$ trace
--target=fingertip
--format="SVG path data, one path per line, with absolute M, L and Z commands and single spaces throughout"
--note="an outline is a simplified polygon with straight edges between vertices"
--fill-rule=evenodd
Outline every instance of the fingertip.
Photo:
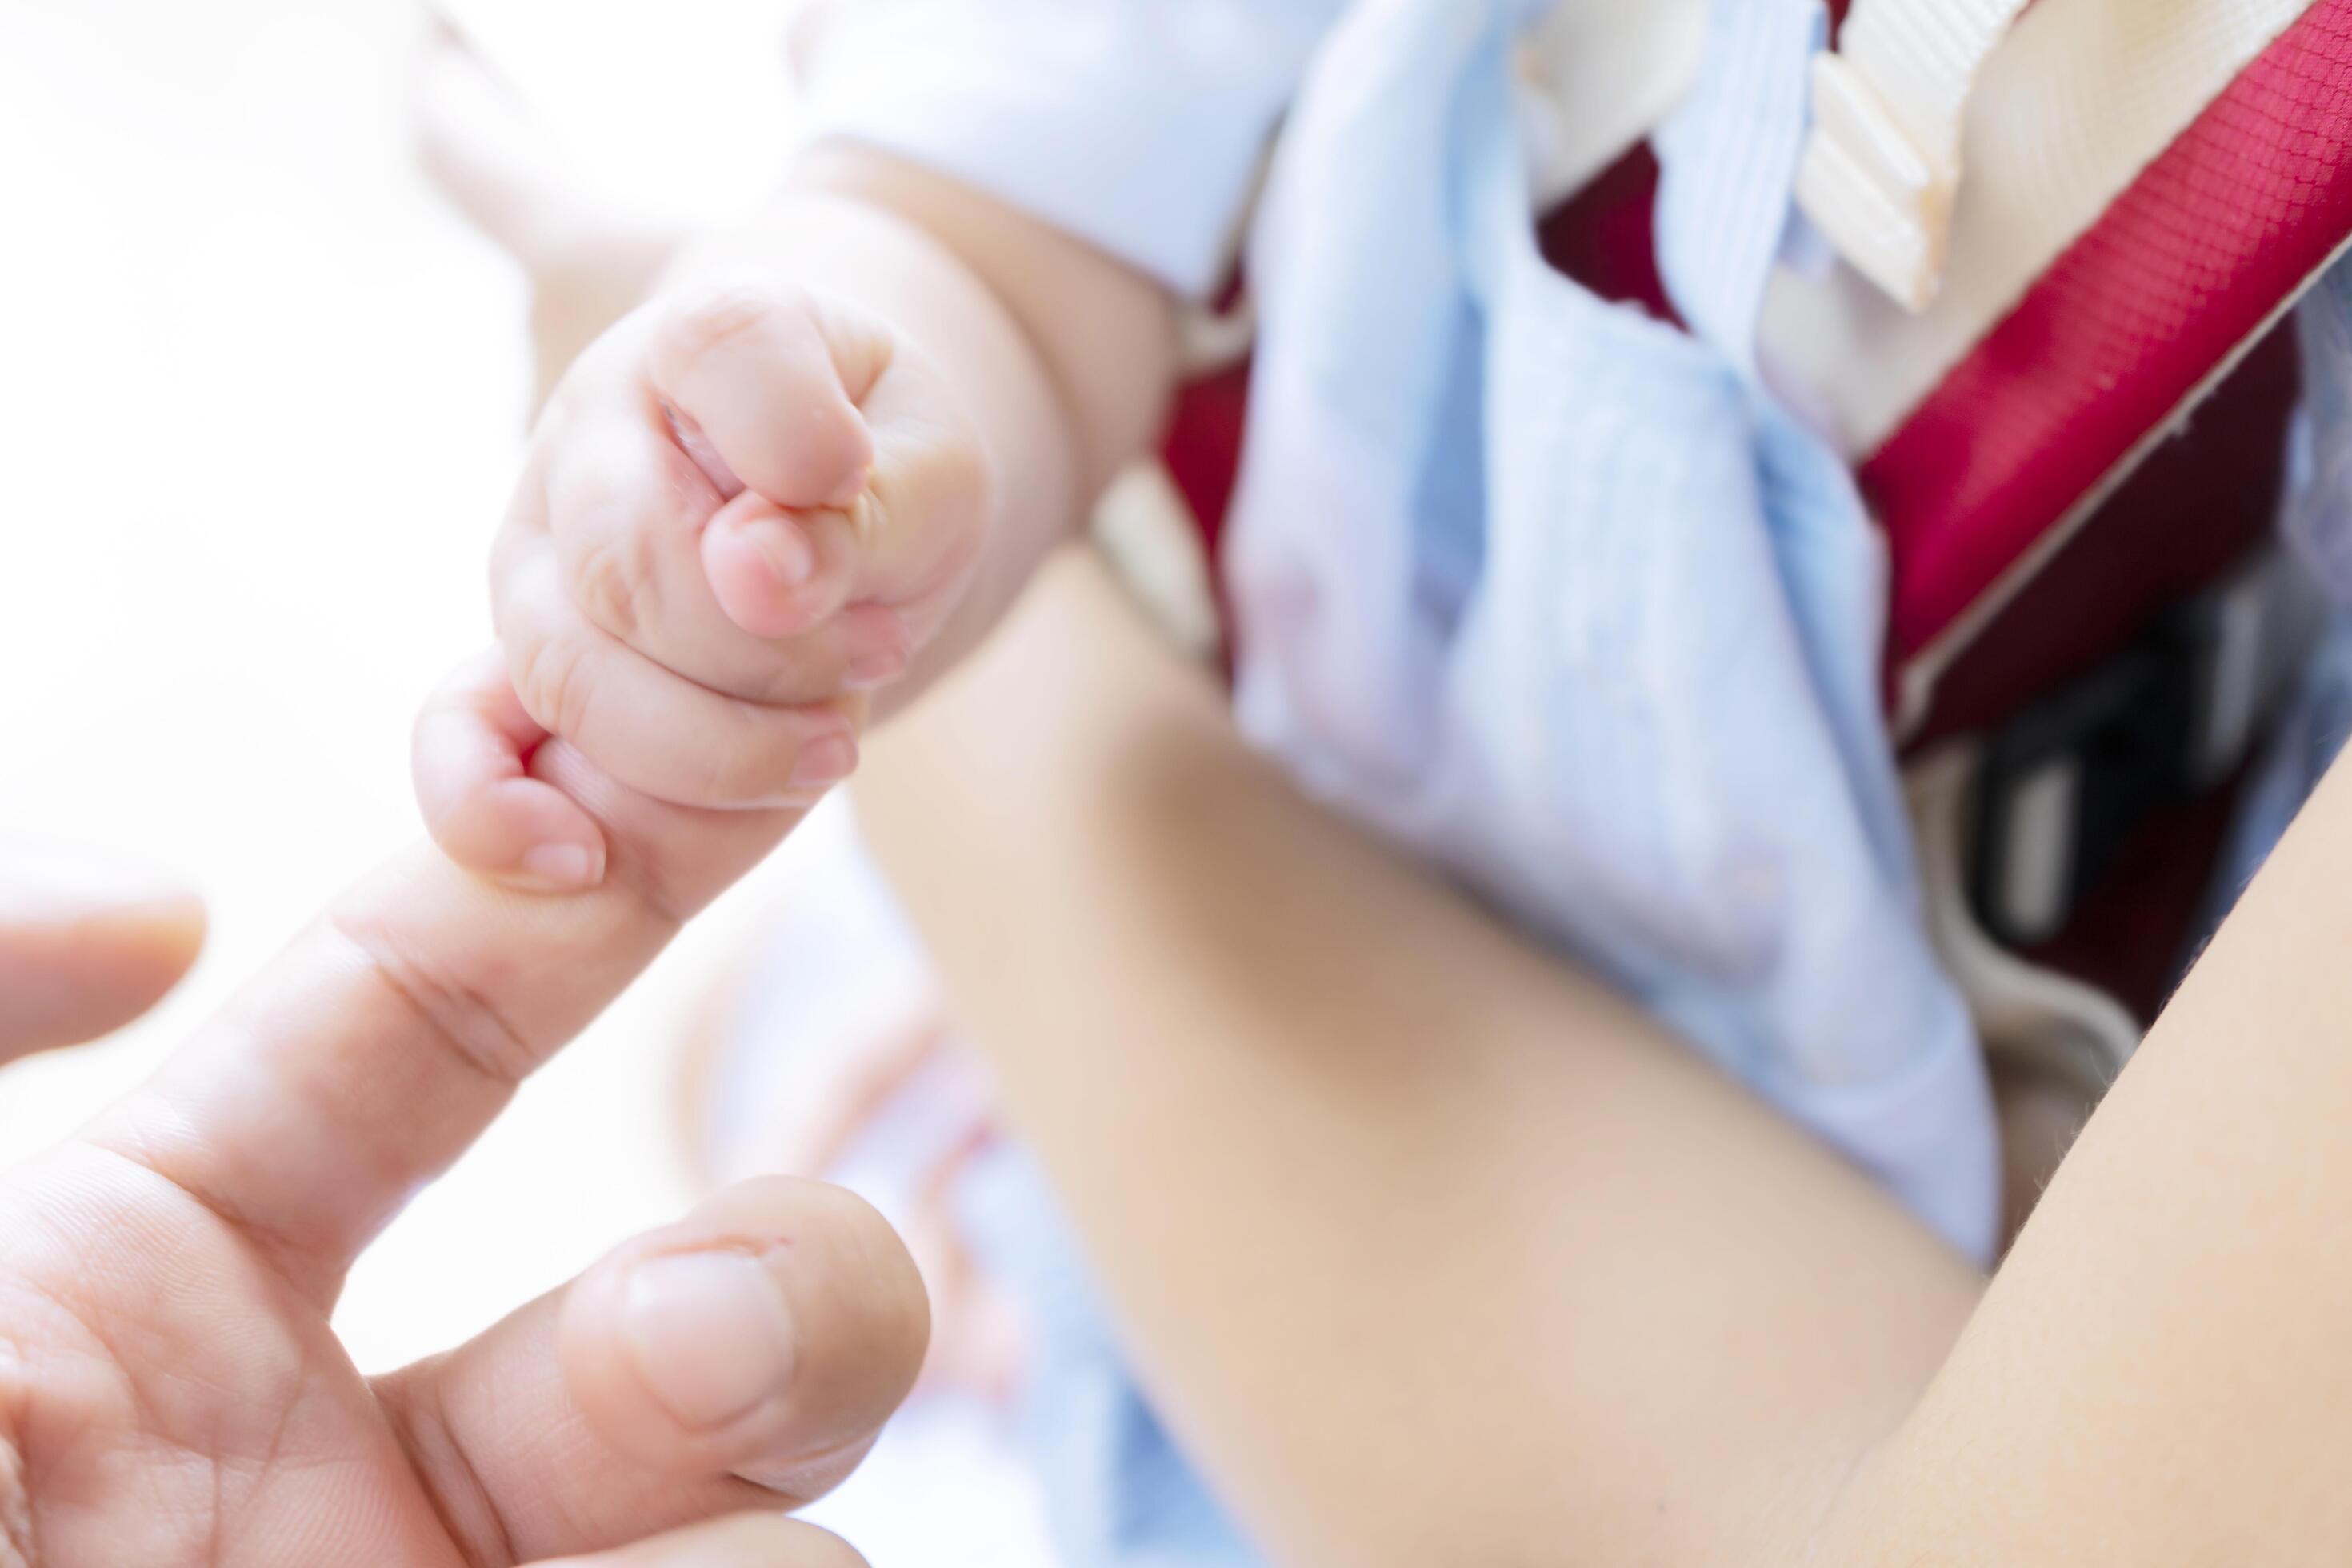
M 800 507 L 845 507 L 854 502 L 868 483 L 877 458 L 876 441 L 865 414 L 841 382 L 836 364 L 818 382 L 805 385 L 800 407 L 779 406 L 778 441 L 769 451 L 776 483 L 782 487 L 772 497 L 778 504 Z
M 208 913 L 203 900 L 192 891 L 171 888 L 121 903 L 95 920 L 89 937 L 93 952 L 107 970 L 116 1023 L 128 1022 L 155 1006 L 184 979 L 201 955 L 208 935 Z
M 186 889 L 92 859 L 12 846 L 0 855 L 0 994 L 10 1005 L 0 1010 L 0 1059 L 108 1035 L 150 1010 L 184 977 L 201 953 L 208 927 L 204 903 Z
M 454 862 L 475 875 L 524 891 L 556 893 L 582 892 L 602 884 L 607 858 L 604 834 L 593 817 L 559 788 L 529 773 L 527 762 L 548 735 L 525 715 L 505 672 L 503 658 L 493 649 L 464 666 L 425 704 L 412 735 L 412 767 L 416 796 L 430 838 Z
M 205 909 L 200 898 L 178 883 L 100 858 L 14 843 L 0 846 L 0 922 L 60 926 L 99 920 L 173 936 L 174 941 L 201 941 Z
M 607 854 L 603 834 L 587 814 L 552 785 L 528 776 L 496 780 L 455 803 L 430 825 L 436 841 L 452 859 L 474 874 L 520 891 L 556 894 L 587 891 L 603 883 Z
M 707 441 L 707 456 L 683 446 L 708 469 L 713 455 L 744 485 L 780 506 L 802 508 L 848 504 L 863 489 L 876 457 L 876 441 L 856 400 L 890 356 L 888 331 L 847 318 L 772 278 L 740 274 L 707 277 L 662 300 L 646 362 L 647 379 L 657 396 Z
M 172 888 L 122 907 L 118 917 L 126 931 L 136 933 L 136 942 L 146 957 L 146 971 L 154 988 L 149 1001 L 159 999 L 190 971 L 204 949 L 209 931 L 209 913 L 202 898 L 191 890 Z
M 573 1283 L 558 1328 L 558 1351 L 574 1396 L 600 1433 L 644 1463 L 678 1472 L 721 1468 L 805 1499 L 837 1479 L 912 1386 L 929 1338 L 928 1296 L 903 1244 L 871 1207 L 842 1190 L 813 1183 L 770 1177 L 728 1189 L 672 1226 L 625 1244 Z
M 805 628 L 808 617 L 805 590 L 819 568 L 814 549 L 804 531 L 774 513 L 749 513 L 739 510 L 721 513 L 703 532 L 702 559 L 710 588 L 724 612 L 740 629 L 761 638 L 780 638 Z
M 789 514 L 756 494 L 745 494 L 719 510 L 704 528 L 700 546 L 705 574 L 713 595 L 730 621 L 751 636 L 772 640 L 801 635 L 840 610 L 847 595 L 851 571 L 847 542 L 829 512 Z

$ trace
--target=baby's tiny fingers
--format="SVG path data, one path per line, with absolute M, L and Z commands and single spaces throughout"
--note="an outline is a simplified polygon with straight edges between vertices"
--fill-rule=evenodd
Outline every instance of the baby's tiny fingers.
M 848 601 L 857 564 L 856 531 L 846 515 L 832 509 L 787 512 L 749 490 L 735 498 L 712 516 L 701 535 L 700 554 L 707 581 L 725 614 L 737 626 L 757 637 L 772 640 L 801 636 L 833 616 Z
M 588 622 L 667 670 L 715 692 L 772 706 L 817 702 L 885 680 L 908 663 L 911 639 L 902 618 L 887 606 L 843 606 L 854 572 L 854 533 L 848 518 L 834 511 L 786 512 L 748 490 L 723 503 L 705 477 L 643 418 L 575 419 L 571 438 L 547 459 L 541 488 L 545 521 L 527 510 L 511 519 L 497 551 L 494 575 L 518 571 L 552 546 L 568 598 Z
M 412 765 L 419 804 L 432 838 L 454 860 L 480 876 L 530 891 L 565 892 L 592 889 L 603 880 L 605 859 L 604 839 L 593 819 L 557 788 L 528 774 L 530 754 L 548 734 L 530 719 L 514 692 L 502 658 L 494 649 L 467 662 L 425 703 L 413 734 Z
M 919 644 L 926 641 L 958 602 L 982 549 L 995 504 L 996 473 L 974 424 L 940 373 L 909 345 L 901 349 L 860 405 L 875 434 L 876 457 L 866 487 L 851 505 L 823 515 L 845 534 L 838 546 L 851 563 L 847 601 L 889 604 L 908 613 Z
M 890 362 L 892 341 L 887 330 L 845 309 L 818 304 L 802 290 L 770 278 L 751 274 L 740 279 L 709 281 L 659 305 L 646 363 L 653 388 L 663 402 L 692 422 L 677 433 L 689 450 L 701 441 L 730 477 L 782 506 L 841 505 L 859 492 L 875 447 L 858 402 Z
M 711 516 L 699 536 L 705 579 L 728 618 L 743 630 L 767 640 L 801 637 L 849 604 L 884 605 L 904 611 L 919 643 L 927 639 L 955 604 L 982 547 L 992 503 L 993 474 L 974 429 L 929 369 L 911 350 L 901 353 L 866 396 L 878 453 L 865 488 L 845 504 L 779 506 L 755 489 L 735 495 Z
M 565 595 L 555 562 L 536 554 L 521 559 L 494 582 L 495 615 L 516 696 L 537 725 L 571 742 L 601 769 L 629 788 L 673 805 L 720 811 L 807 805 L 853 771 L 857 758 L 856 722 L 863 706 L 853 700 L 779 707 L 714 691 L 655 663 L 585 619 Z

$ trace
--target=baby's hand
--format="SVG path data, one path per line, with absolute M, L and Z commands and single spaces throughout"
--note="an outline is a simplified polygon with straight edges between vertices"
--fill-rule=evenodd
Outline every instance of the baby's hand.
M 530 772 L 532 753 L 550 734 L 562 738 L 618 783 L 677 805 L 738 810 L 805 805 L 853 771 L 866 690 L 896 678 L 947 619 L 972 573 L 990 509 L 988 468 L 976 430 L 939 374 L 890 326 L 778 282 L 751 279 L 659 295 L 591 346 L 551 400 L 492 560 L 493 601 L 505 681 L 481 672 L 419 718 L 415 751 L 418 791 L 432 834 L 460 863 L 500 879 L 554 890 L 593 885 L 604 873 L 603 837 L 580 806 Z

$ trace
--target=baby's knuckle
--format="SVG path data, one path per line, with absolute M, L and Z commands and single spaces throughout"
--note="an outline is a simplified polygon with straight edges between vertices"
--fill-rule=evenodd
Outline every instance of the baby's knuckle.
M 751 725 L 736 727 L 696 758 L 695 784 L 704 802 L 716 805 L 737 805 L 763 802 L 779 795 L 779 781 L 788 773 L 796 749 L 775 742 Z
M 533 721 L 549 732 L 577 742 L 584 723 L 588 696 L 584 653 L 575 639 L 561 636 L 538 636 L 524 642 L 513 661 L 513 683 L 516 696 Z
M 633 640 L 657 619 L 660 606 L 658 577 L 650 540 L 643 529 L 626 528 L 582 547 L 573 554 L 571 574 L 574 603 L 592 622 L 624 640 Z
M 782 709 L 837 695 L 843 679 L 837 667 L 822 654 L 791 649 L 780 653 L 756 669 L 747 670 L 737 695 L 763 708 Z
M 772 281 L 722 278 L 678 293 L 665 312 L 659 334 L 663 349 L 687 363 L 741 339 L 764 331 L 795 309 L 805 309 L 805 300 L 793 287 Z

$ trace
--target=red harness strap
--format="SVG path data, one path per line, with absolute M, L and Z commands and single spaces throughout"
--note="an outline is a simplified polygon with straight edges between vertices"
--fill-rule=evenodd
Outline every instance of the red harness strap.
M 2173 444 L 2161 485 L 2142 484 L 2129 507 L 2097 508 L 2152 437 L 2192 407 L 2221 368 L 2232 364 L 2352 236 L 2352 0 L 2316 0 L 2158 158 L 1860 468 L 1860 478 L 1888 537 L 1895 563 L 1889 650 L 1898 669 L 1972 630 L 2096 514 L 2103 530 L 2121 516 L 2145 554 L 2151 519 L 2187 512 L 2191 529 L 2162 542 L 2194 557 L 2152 574 L 2159 594 L 2267 528 L 2275 497 L 2264 483 L 2241 498 L 2198 470 L 2208 462 L 2242 479 L 2278 452 L 2270 426 L 2292 395 L 2287 350 L 2252 370 L 2263 390 L 2219 423 L 2233 443 L 2258 442 L 2252 465 L 2209 442 Z M 2106 621 L 2141 595 L 2076 582 L 2068 601 Z M 2059 673 L 2037 652 L 2044 679 Z
M 2276 320 L 2352 237 L 2352 0 L 2315 0 L 2072 246 L 1858 470 L 1889 542 L 1893 572 L 1889 643 L 1890 689 L 1932 667 L 1932 700 L 1905 718 L 1913 751 L 1960 731 L 1999 733 L 2038 722 L 2045 701 L 2065 702 L 2078 678 L 2144 654 L 2147 636 L 2270 538 L 2280 496 L 2285 434 L 2298 391 L 2294 338 Z M 2162 995 L 2189 913 L 2201 894 L 2225 800 L 2158 804 L 2098 865 L 2084 862 L 2074 918 L 2047 958 L 2104 984 L 2145 1015 Z M 1659 171 L 1646 148 L 1636 150 L 1540 226 L 1546 258 L 1601 297 L 1674 320 L 1655 268 L 1652 218 Z M 1185 390 L 1171 423 L 1164 455 L 1214 554 L 1236 474 L 1249 386 L 1246 363 Z
M 2295 390 L 2292 343 L 2264 329 L 2352 236 L 2352 0 L 2316 0 L 2165 151 L 1858 470 L 1894 555 L 1888 657 L 1896 674 L 1943 645 L 1964 639 L 1912 733 L 1924 737 L 1982 724 L 2108 653 L 2158 608 L 2211 579 L 2267 532 L 2275 510 L 2279 452 Z M 1646 149 L 1637 149 L 1541 226 L 1545 255 L 1594 292 L 1673 320 L 1654 264 L 1651 221 L 1658 169 Z M 1231 498 L 1246 408 L 1245 363 L 1186 389 L 1167 432 L 1164 457 L 1213 547 Z M 2150 439 L 2195 407 L 2197 416 L 2175 440 Z

